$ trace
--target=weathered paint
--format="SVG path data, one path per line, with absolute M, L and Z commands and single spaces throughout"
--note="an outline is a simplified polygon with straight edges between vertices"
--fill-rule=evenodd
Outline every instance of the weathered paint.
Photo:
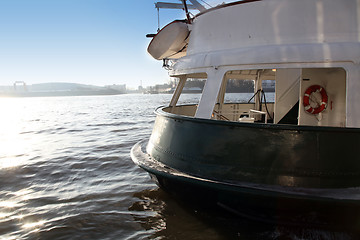
M 263 184 L 257 184 L 246 182 L 242 182 L 221 180 L 213 180 L 196 176 L 182 172 L 161 163 L 153 158 L 145 152 L 145 146 L 148 141 L 141 141 L 134 146 L 131 151 L 131 155 L 134 162 L 147 171 L 148 171 L 157 184 L 165 190 L 186 201 L 195 202 L 207 207 L 220 206 L 240 216 L 268 222 L 275 222 L 276 224 L 299 225 L 303 226 L 308 225 L 312 227 L 317 226 L 326 227 L 330 226 L 334 227 L 359 229 L 360 225 L 359 218 L 360 211 L 359 190 L 355 188 L 341 189 L 322 189 L 289 187 L 285 187 Z
M 360 161 L 356 161 L 357 149 L 360 144 L 360 130 L 349 128 L 281 125 L 241 123 L 198 119 L 166 113 L 158 108 L 156 122 L 147 149 L 149 155 L 158 161 L 182 172 L 211 179 L 221 179 L 227 181 L 235 181 L 309 188 L 344 188 L 360 186 Z

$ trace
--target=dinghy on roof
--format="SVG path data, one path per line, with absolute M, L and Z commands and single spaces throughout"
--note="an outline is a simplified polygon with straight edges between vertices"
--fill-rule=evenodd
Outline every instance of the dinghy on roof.
M 207 9 L 196 0 L 189 0 L 193 5 L 187 4 L 185 0 L 181 0 L 182 4 L 175 3 L 161 2 L 156 2 L 155 5 L 159 13 L 159 8 L 174 9 L 184 9 L 186 13 L 187 19 L 182 21 L 178 20 L 172 22 L 160 30 L 158 30 L 158 33 L 154 35 L 147 35 L 153 38 L 149 45 L 148 50 L 149 54 L 153 57 L 158 60 L 167 59 L 175 59 L 180 58 L 185 56 L 190 32 L 187 25 L 192 21 L 189 14 L 188 9 L 195 9 L 201 12 Z

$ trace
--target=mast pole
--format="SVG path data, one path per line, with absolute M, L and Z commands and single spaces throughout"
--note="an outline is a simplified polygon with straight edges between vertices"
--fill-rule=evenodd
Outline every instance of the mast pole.
M 187 19 L 189 24 L 191 23 L 190 13 L 189 12 L 187 7 L 186 0 L 182 0 L 184 7 Z
M 157 32 L 161 31 L 160 30 L 160 15 L 159 8 L 157 8 L 158 18 L 158 27 Z

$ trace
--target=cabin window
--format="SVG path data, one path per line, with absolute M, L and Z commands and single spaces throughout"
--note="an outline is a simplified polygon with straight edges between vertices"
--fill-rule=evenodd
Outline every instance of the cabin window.
M 213 119 L 233 121 L 243 121 L 268 123 L 273 121 L 273 115 L 275 80 L 275 72 L 270 69 L 254 69 L 250 70 L 235 70 L 226 72 L 222 86 L 219 92 L 218 103 L 214 109 Z
M 255 87 L 254 80 L 233 79 L 228 79 L 226 85 L 226 89 L 224 99 L 224 103 L 245 103 L 249 101 L 253 103 L 254 103 L 254 98 L 251 97 L 254 95 L 254 91 Z
M 201 95 L 206 81 L 206 79 L 200 78 L 188 78 L 185 83 L 184 88 L 183 86 L 182 92 L 178 101 L 178 105 L 183 104 L 198 104 L 200 100 Z
M 211 107 L 208 100 L 201 96 L 206 82 L 207 76 L 205 73 L 200 73 L 181 76 L 177 82 L 178 88 L 184 92 L 180 95 L 180 91 L 176 91 L 169 107 L 167 111 L 177 114 L 188 116 L 196 116 L 198 109 L 201 109 L 202 118 L 209 113 L 211 119 L 227 121 L 284 124 L 300 125 L 323 126 L 346 126 L 346 71 L 342 68 L 284 68 L 272 69 L 233 70 L 226 72 L 222 82 L 218 82 L 216 86 L 220 85 L 217 97 L 211 99 Z M 320 86 L 322 90 L 317 91 L 310 91 L 311 95 L 311 100 L 308 107 L 304 104 L 304 97 L 309 88 Z M 316 102 L 322 106 L 326 106 L 318 113 L 309 113 L 309 107 L 317 110 Z M 323 89 L 327 95 L 325 100 L 321 93 Z M 326 101 L 326 105 L 322 102 Z
M 268 102 L 274 102 L 275 100 L 275 80 L 262 80 L 261 85 L 263 86 L 261 87 L 264 92 L 265 97 Z
M 194 73 L 196 74 L 184 75 L 180 76 L 176 78 L 172 78 L 172 82 L 173 88 L 172 87 L 173 95 L 168 108 L 163 110 L 172 113 L 187 116 L 194 116 L 200 101 L 201 95 L 204 88 L 207 77 L 206 73 Z

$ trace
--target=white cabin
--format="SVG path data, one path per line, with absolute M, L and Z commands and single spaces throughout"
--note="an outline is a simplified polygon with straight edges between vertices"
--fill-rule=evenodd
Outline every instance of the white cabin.
M 254 104 L 223 104 L 227 79 L 246 79 L 255 81 L 255 90 L 261 89 L 261 80 L 275 80 L 275 103 L 268 103 L 268 110 L 276 125 L 298 104 L 297 125 L 352 127 L 360 128 L 360 107 L 356 104 L 360 103 L 360 31 L 360 0 L 263 0 L 246 3 L 238 2 L 220 6 L 200 13 L 194 18 L 192 23 L 187 25 L 190 33 L 186 40 L 188 43 L 184 57 L 170 59 L 170 76 L 180 78 L 179 84 L 171 102 L 169 111 L 173 113 L 207 119 L 216 119 L 237 121 L 242 113 L 247 112 L 257 113 L 260 103 L 257 99 Z M 185 82 L 189 78 L 207 78 L 200 102 L 197 106 L 176 106 L 180 94 Z M 306 89 L 313 85 L 320 85 L 325 89 L 328 97 L 326 110 L 318 114 L 309 114 L 303 106 L 303 99 Z

